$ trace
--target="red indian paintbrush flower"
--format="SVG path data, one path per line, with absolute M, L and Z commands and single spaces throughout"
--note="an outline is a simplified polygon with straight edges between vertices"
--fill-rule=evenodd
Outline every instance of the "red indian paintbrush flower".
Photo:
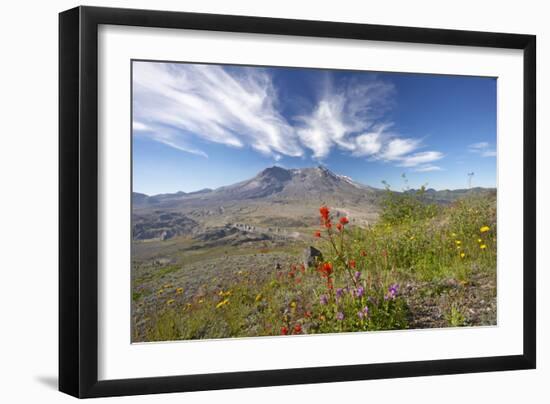
M 321 232 L 319 231 L 317 231 L 314 233 L 314 237 L 319 238 L 321 237 Z
M 342 231 L 343 227 L 344 226 L 340 223 L 337 223 L 336 226 L 338 231 Z
M 346 217 L 341 217 L 339 221 L 342 225 L 345 225 L 349 223 L 349 219 Z
M 300 324 L 296 324 L 294 327 L 294 332 L 298 334 L 301 333 L 302 329 Z
M 348 262 L 350 268 L 355 268 L 356 266 L 356 261 L 354 260 L 350 260 L 349 263 Z
M 333 271 L 333 266 L 331 262 L 324 262 L 320 268 L 321 274 L 325 277 L 327 277 L 331 275 Z
M 324 221 L 328 221 L 329 219 L 330 210 L 329 209 L 327 206 L 321 206 L 319 210 L 321 217 Z
M 281 329 L 281 335 L 287 335 L 288 333 L 288 328 L 285 326 L 284 325 Z

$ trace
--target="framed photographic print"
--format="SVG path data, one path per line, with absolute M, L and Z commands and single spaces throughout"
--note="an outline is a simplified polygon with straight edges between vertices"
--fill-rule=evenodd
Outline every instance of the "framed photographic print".
M 535 368 L 535 36 L 525 35 L 157 11 L 80 7 L 60 13 L 60 391 L 79 397 L 94 397 Z

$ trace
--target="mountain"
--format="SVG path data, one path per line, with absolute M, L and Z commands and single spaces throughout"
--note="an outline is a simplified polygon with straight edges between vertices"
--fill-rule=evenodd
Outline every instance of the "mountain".
M 179 236 L 190 237 L 203 243 L 213 243 L 221 245 L 225 243 L 245 243 L 262 240 L 293 240 L 301 235 L 310 235 L 312 228 L 318 225 L 318 208 L 323 204 L 328 204 L 336 217 L 349 216 L 353 224 L 365 226 L 377 220 L 386 191 L 358 183 L 348 177 L 336 174 L 323 166 L 297 169 L 290 169 L 274 166 L 265 169 L 250 179 L 212 190 L 207 188 L 190 193 L 180 192 L 149 196 L 141 193 L 132 193 L 134 240 L 156 239 L 161 240 Z M 471 193 L 476 194 L 497 191 L 478 188 L 469 190 L 450 190 L 438 191 L 428 188 L 423 195 L 424 200 L 445 204 Z M 404 193 L 419 192 L 411 189 Z
M 450 189 L 441 190 L 437 190 L 430 188 L 423 191 L 423 199 L 428 202 L 433 202 L 441 204 L 450 203 L 464 197 L 469 196 L 496 195 L 496 188 L 491 188 L 473 187 L 475 188 L 448 190 Z M 422 192 L 419 190 L 413 189 L 409 189 L 403 192 L 413 194 Z
M 365 202 L 372 203 L 382 191 L 378 189 L 355 182 L 348 177 L 336 174 L 324 167 L 317 167 L 297 169 L 287 169 L 276 166 L 265 169 L 252 178 L 238 183 L 218 188 L 214 190 L 206 189 L 190 193 L 163 194 L 151 196 L 143 194 L 134 193 L 133 202 L 135 207 L 154 206 L 168 208 L 176 208 L 180 206 L 220 204 L 242 201 L 256 201 L 261 200 L 280 201 L 302 201 L 313 200 L 317 203 L 330 201 L 342 203 L 359 204 Z

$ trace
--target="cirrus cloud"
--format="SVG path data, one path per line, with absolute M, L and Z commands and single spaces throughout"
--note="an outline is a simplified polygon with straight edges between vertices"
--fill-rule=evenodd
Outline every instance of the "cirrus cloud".
M 335 148 L 354 157 L 361 157 L 419 170 L 432 171 L 440 168 L 430 164 L 445 157 L 438 151 L 418 151 L 425 147 L 421 139 L 406 137 L 392 131 L 393 123 L 384 116 L 393 107 L 396 89 L 393 84 L 370 77 L 364 80 L 352 79 L 335 84 L 328 78 L 322 90 L 308 107 L 293 116 L 283 115 L 282 101 L 270 69 L 260 68 L 176 63 L 144 62 L 133 62 L 133 129 L 135 134 L 147 137 L 179 150 L 207 157 L 207 153 L 200 147 L 206 143 L 222 144 L 232 148 L 250 148 L 277 161 L 285 156 L 296 157 L 310 156 L 317 160 L 325 159 Z

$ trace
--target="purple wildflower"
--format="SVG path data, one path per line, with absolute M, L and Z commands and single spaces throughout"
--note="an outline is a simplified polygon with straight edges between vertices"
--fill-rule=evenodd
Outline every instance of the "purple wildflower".
M 328 296 L 324 295 L 321 295 L 320 298 L 320 304 L 322 305 L 326 305 L 328 302 Z
M 384 300 L 388 300 L 392 299 L 393 300 L 397 296 L 398 292 L 399 285 L 397 284 L 392 284 L 388 289 L 388 293 L 384 296 Z
M 394 296 L 397 295 L 399 287 L 399 285 L 397 284 L 393 284 L 389 287 L 388 291 Z
M 337 320 L 341 321 L 343 320 L 345 316 L 344 317 L 344 313 L 340 312 L 339 311 L 336 315 Z
M 355 295 L 357 298 L 361 298 L 364 294 L 364 288 L 361 286 L 359 286 L 355 291 Z
M 359 281 L 361 277 L 361 273 L 360 271 L 356 271 L 354 275 L 355 280 L 358 281 Z
M 336 296 L 337 298 L 341 298 L 342 297 L 344 293 L 344 289 L 340 288 L 337 288 L 336 291 Z
M 362 318 L 368 317 L 369 311 L 368 306 L 365 306 L 363 309 L 358 312 L 358 315 L 360 319 L 364 319 Z

